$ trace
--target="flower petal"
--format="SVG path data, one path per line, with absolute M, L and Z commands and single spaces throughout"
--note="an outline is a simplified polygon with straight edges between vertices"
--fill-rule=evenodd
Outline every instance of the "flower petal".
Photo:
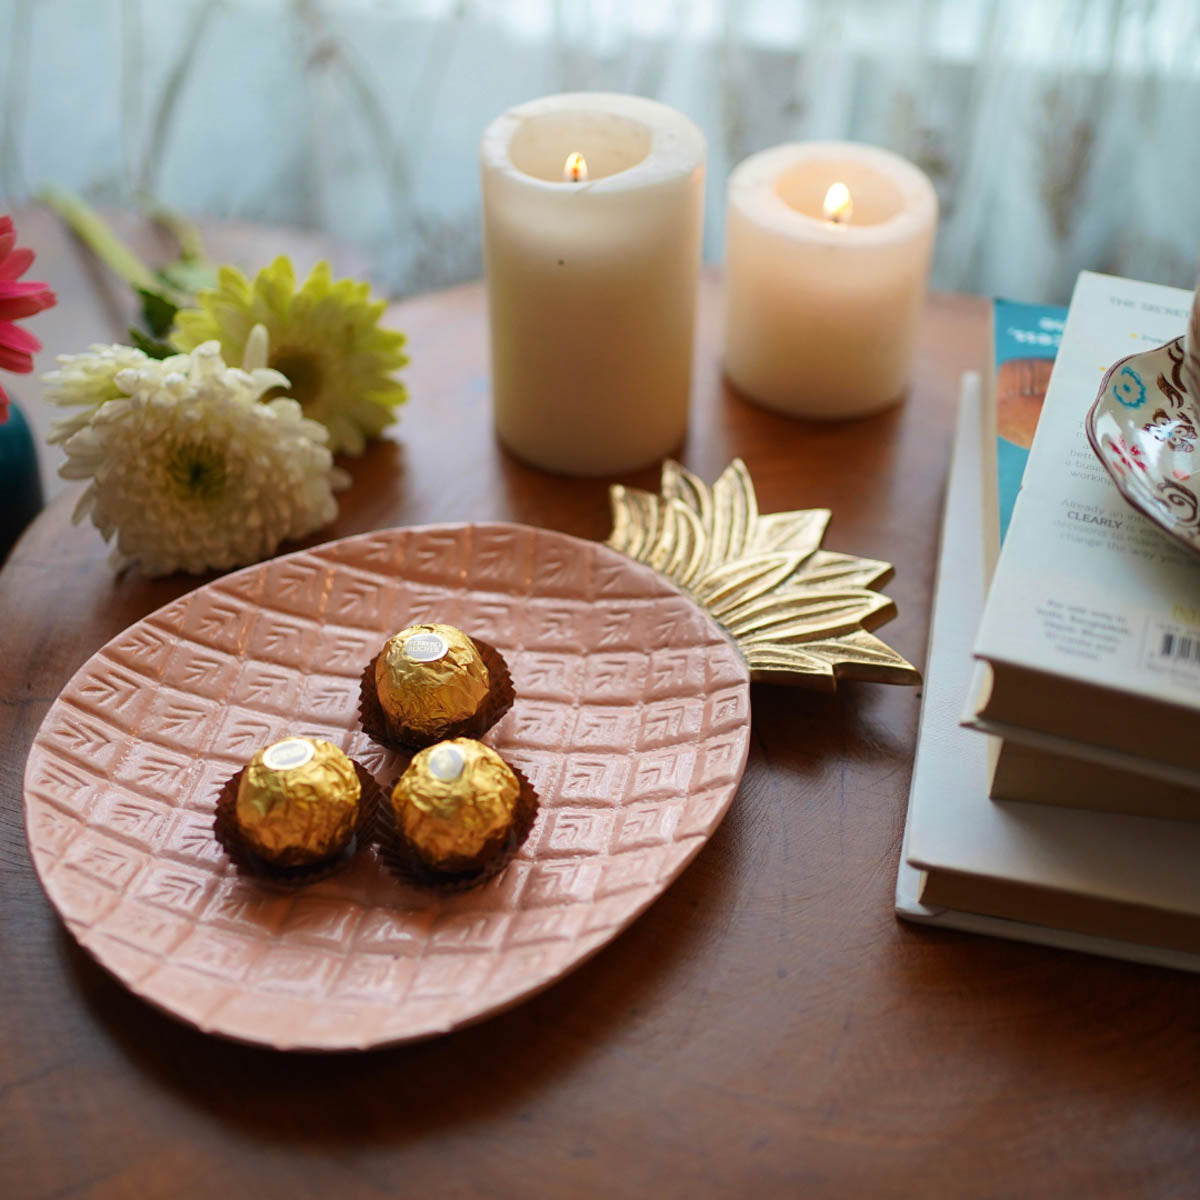
M 6 256 L 0 251 L 0 281 L 15 280 L 31 266 L 35 259 L 35 252 L 30 248 L 12 248 Z
M 11 215 L 0 216 L 0 369 L 26 374 L 33 370 L 32 354 L 42 348 L 38 339 L 16 327 L 13 322 L 36 314 L 54 305 L 57 299 L 47 283 L 36 281 L 19 282 L 19 278 L 33 263 L 35 256 L 31 249 L 16 247 L 16 231 Z
M 12 279 L 0 279 L 0 298 L 17 295 L 26 295 L 40 293 L 49 293 L 52 297 L 49 284 L 43 281 L 27 280 L 23 281 Z
M 54 294 L 41 285 L 11 284 L 0 282 L 0 320 L 13 320 L 34 315 L 48 308 L 53 307 L 56 302 Z
M 25 374 L 31 373 L 33 369 L 33 361 L 31 355 L 11 349 L 0 342 L 0 368 L 14 373 Z
M 246 342 L 241 362 L 241 368 L 249 373 L 261 369 L 266 369 L 269 358 L 269 333 L 265 325 L 257 323 L 252 328 Z
M 0 319 L 0 347 L 5 347 L 28 353 L 34 353 L 42 348 L 42 344 L 39 339 L 32 334 L 8 320 Z

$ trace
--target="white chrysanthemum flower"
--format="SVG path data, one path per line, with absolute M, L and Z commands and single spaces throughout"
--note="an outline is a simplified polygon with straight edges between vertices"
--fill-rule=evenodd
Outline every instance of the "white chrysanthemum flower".
M 44 375 L 43 379 L 47 386 L 44 397 L 49 403 L 80 410 L 55 422 L 48 437 L 52 444 L 62 443 L 90 421 L 96 409 L 107 401 L 119 398 L 124 394 L 115 382 L 116 374 L 128 368 L 139 368 L 151 361 L 142 351 L 129 346 L 96 344 L 84 354 L 58 356 L 59 368 Z M 178 359 L 186 360 L 185 354 Z
M 325 427 L 304 417 L 299 404 L 291 399 L 261 400 L 266 391 L 289 385 L 276 370 L 227 368 L 215 341 L 166 360 L 120 356 L 127 364 L 110 375 L 117 396 L 93 403 L 85 380 L 102 377 L 117 355 L 101 348 L 63 363 L 54 383 L 54 403 L 86 405 L 85 420 L 64 441 L 68 459 L 59 472 L 64 478 L 91 480 L 73 515 L 76 522 L 89 515 L 106 541 L 117 539 L 110 561 L 118 568 L 135 563 L 151 577 L 179 570 L 195 573 L 253 563 L 273 553 L 282 541 L 302 537 L 334 519 L 338 507 L 332 491 L 346 479 L 333 465 Z

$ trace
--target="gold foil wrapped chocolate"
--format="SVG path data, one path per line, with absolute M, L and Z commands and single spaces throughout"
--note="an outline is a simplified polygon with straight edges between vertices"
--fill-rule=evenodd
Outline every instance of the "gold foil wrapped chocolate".
M 490 679 L 488 669 L 473 641 L 459 629 L 443 624 L 421 624 L 404 629 L 389 640 L 375 662 L 375 683 L 380 706 L 391 731 L 401 737 L 438 738 L 454 731 L 455 727 L 475 716 L 489 695 Z
M 396 830 L 423 864 L 434 871 L 450 874 L 476 870 L 485 866 L 506 848 L 513 832 L 521 789 L 518 778 L 496 751 L 473 739 L 459 738 L 426 748 L 416 755 L 393 789 L 392 802 Z
M 289 867 L 309 864 L 333 857 L 345 848 L 353 834 L 361 798 L 361 785 L 352 761 L 339 748 L 328 741 L 290 736 L 259 751 L 245 768 L 238 786 L 235 813 L 236 827 L 248 846 L 260 857 L 277 866 Z

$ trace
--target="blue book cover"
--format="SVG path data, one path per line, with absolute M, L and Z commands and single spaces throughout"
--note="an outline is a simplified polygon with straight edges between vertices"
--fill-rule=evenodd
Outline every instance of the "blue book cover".
M 1028 458 L 1054 360 L 1057 354 L 1067 313 L 1067 308 L 1017 302 L 996 298 L 993 303 L 993 327 L 997 444 L 997 481 L 1000 541 L 1006 534 Z

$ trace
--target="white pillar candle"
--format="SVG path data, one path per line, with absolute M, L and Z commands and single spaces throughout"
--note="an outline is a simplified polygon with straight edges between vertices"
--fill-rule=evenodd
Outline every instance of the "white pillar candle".
M 688 118 L 658 102 L 618 94 L 576 93 L 543 98 L 507 111 L 486 129 L 481 146 L 484 253 L 492 347 L 492 386 L 496 427 L 501 440 L 520 457 L 544 469 L 574 475 L 607 475 L 630 471 L 656 461 L 679 446 L 686 432 L 696 294 L 703 218 L 704 136 Z
M 822 419 L 855 417 L 874 412 L 900 399 L 906 389 L 936 230 L 938 200 L 928 177 L 912 164 L 886 150 L 852 143 L 817 142 L 783 145 L 754 155 L 738 165 L 728 181 L 725 372 L 737 389 L 764 406 L 798 416 Z

